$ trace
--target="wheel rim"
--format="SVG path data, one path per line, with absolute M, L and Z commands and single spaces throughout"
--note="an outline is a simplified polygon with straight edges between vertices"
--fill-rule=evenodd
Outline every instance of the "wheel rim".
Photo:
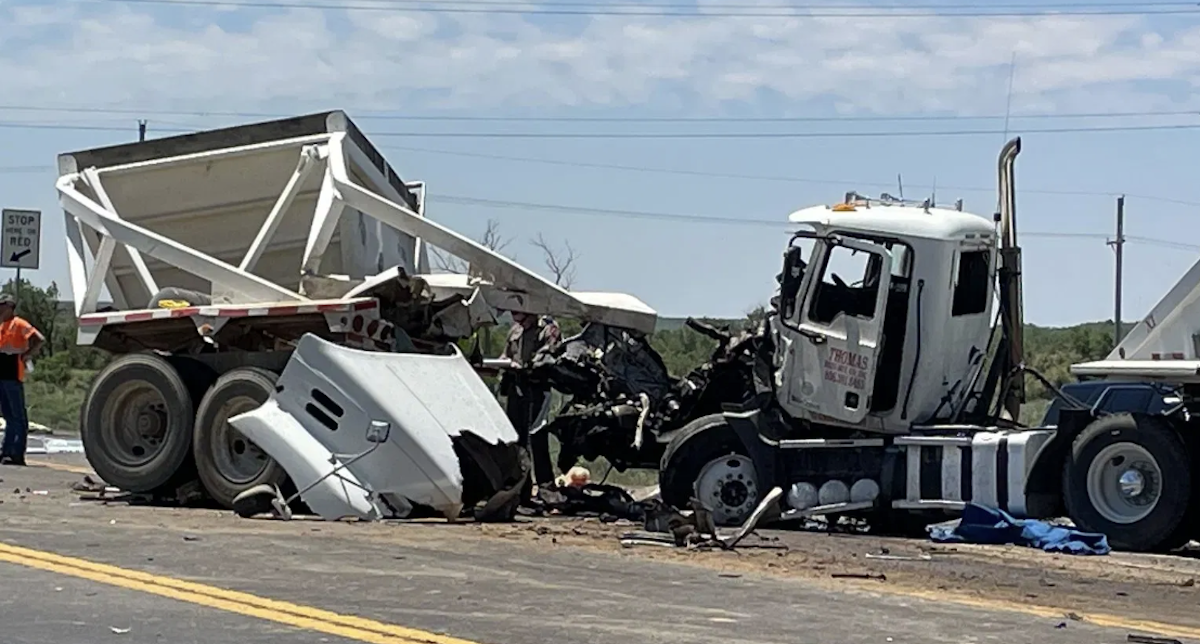
M 1155 509 L 1161 495 L 1162 471 L 1155 458 L 1143 447 L 1134 443 L 1117 443 L 1103 448 L 1092 461 L 1088 468 L 1087 479 L 1088 494 L 1094 508 L 1106 520 L 1119 524 L 1132 524 L 1145 518 Z
M 159 390 L 146 381 L 129 381 L 119 385 L 104 402 L 102 414 L 103 421 L 100 428 L 103 448 L 112 460 L 126 467 L 141 467 L 155 459 L 163 450 L 169 426 L 169 415 L 165 398 Z
M 696 498 L 712 510 L 714 523 L 723 524 L 734 523 L 741 520 L 753 510 L 758 501 L 756 470 L 748 457 L 732 454 L 714 459 L 705 465 L 701 470 L 695 485 Z
M 213 421 L 214 432 L 210 443 L 214 464 L 222 477 L 235 484 L 245 484 L 251 482 L 261 475 L 271 462 L 269 456 L 232 426 L 228 421 L 231 418 L 259 407 L 262 402 L 247 396 L 239 396 L 230 399 L 221 407 Z

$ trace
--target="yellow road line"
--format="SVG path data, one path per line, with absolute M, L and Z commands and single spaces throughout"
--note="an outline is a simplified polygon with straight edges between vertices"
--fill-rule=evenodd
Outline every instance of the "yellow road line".
M 902 597 L 946 603 L 987 610 L 1010 612 L 1045 618 L 1063 618 L 1065 614 L 1064 609 L 1041 605 L 978 597 L 950 593 L 943 591 L 934 592 L 907 588 L 873 588 L 873 592 Z M 1141 620 L 1108 614 L 1080 612 L 1083 621 L 1102 627 L 1147 633 L 1169 637 L 1189 639 L 1200 639 L 1200 628 L 1148 620 Z
M 157 595 L 198 605 L 373 644 L 477 644 L 466 640 L 292 603 L 264 598 L 249 594 L 55 554 L 6 544 L 0 544 L 0 561 L 48 571 Z
M 359 641 L 377 644 L 477 644 L 467 640 L 288 602 L 265 598 L 250 594 L 41 551 L 0 543 L 0 561 L 48 571 L 157 595 L 194 604 Z M 1040 605 L 904 588 L 872 588 L 874 593 L 912 598 L 989 610 L 1017 613 L 1044 618 L 1062 618 L 1063 609 Z M 1200 628 L 1100 613 L 1082 613 L 1083 620 L 1098 626 L 1187 639 L 1200 639 Z
M 81 466 L 38 460 L 28 460 L 27 463 L 32 466 L 62 471 L 79 474 L 94 475 L 94 471 L 89 467 Z

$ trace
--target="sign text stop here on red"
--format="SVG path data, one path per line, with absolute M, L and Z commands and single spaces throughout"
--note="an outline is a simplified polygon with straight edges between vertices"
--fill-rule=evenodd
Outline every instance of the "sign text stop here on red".
M 40 263 L 40 236 L 41 212 L 35 210 L 3 209 L 3 217 L 0 221 L 0 266 L 21 269 L 37 269 Z

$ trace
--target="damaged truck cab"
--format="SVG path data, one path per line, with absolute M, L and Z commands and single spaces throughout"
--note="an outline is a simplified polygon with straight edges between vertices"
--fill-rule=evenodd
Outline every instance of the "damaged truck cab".
M 1109 381 L 1094 401 L 1082 402 L 1024 365 L 1021 251 L 1017 243 L 1014 165 L 1021 146 L 1019 137 L 1004 145 L 998 163 L 999 207 L 993 221 L 955 209 L 891 199 L 868 200 L 851 193 L 843 203 L 801 210 L 790 217 L 800 229 L 787 249 L 767 332 L 770 345 L 752 401 L 695 419 L 672 435 L 659 466 L 663 500 L 676 507 L 705 504 L 717 523 L 741 523 L 755 511 L 780 499 L 779 518 L 859 516 L 881 531 L 908 532 L 973 504 L 1002 510 L 1016 518 L 1068 517 L 1080 530 L 1104 534 L 1114 549 L 1169 551 L 1200 535 L 1200 498 L 1193 479 L 1198 453 L 1194 418 L 1200 410 L 1200 356 L 1189 342 L 1200 335 L 1194 314 L 1200 299 L 1200 267 L 1189 272 L 1105 360 L 1071 367 L 1075 375 Z M 1026 427 L 1019 423 L 1026 374 L 1036 377 L 1063 402 L 1052 427 Z M 1123 403 L 1105 404 L 1116 393 L 1130 396 Z M 1135 403 L 1156 396 L 1162 404 Z
M 987 351 L 991 325 L 996 232 L 991 221 L 963 211 L 892 199 L 870 200 L 851 192 L 843 203 L 801 209 L 788 218 L 799 227 L 786 251 L 768 332 L 774 347 L 769 379 L 751 411 L 729 412 L 701 418 L 679 432 L 667 448 L 661 464 L 663 496 L 677 506 L 694 496 L 712 508 L 717 522 L 736 523 L 748 516 L 770 486 L 783 485 L 792 511 L 871 510 L 895 475 L 884 472 L 891 442 L 912 432 L 916 422 L 949 415 L 968 402 L 973 380 Z
M 798 421 L 894 434 L 908 432 L 914 418 L 928 418 L 966 394 L 963 384 L 986 348 L 977 344 L 989 334 L 992 294 L 990 268 L 994 263 L 994 229 L 986 219 L 959 211 L 888 201 L 874 203 L 851 194 L 844 204 L 800 210 L 789 220 L 812 230 L 796 233 L 786 255 L 777 313 L 771 320 L 776 341 L 776 401 L 788 415 Z M 797 241 L 813 241 L 807 267 Z

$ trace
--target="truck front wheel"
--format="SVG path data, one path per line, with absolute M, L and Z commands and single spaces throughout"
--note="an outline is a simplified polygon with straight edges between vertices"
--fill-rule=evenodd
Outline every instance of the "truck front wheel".
M 130 492 L 145 493 L 154 491 L 170 483 L 185 465 L 190 455 L 194 417 L 192 399 L 184 380 L 168 361 L 156 354 L 128 354 L 116 358 L 97 375 L 81 407 L 81 438 L 87 460 L 106 483 Z
M 720 413 L 697 418 L 680 430 L 667 446 L 660 467 L 660 493 L 664 502 L 679 509 L 687 509 L 693 496 L 712 512 L 716 525 L 741 525 L 757 506 L 761 496 L 757 486 L 757 476 L 753 461 L 745 454 L 745 450 L 736 434 Z
M 1085 428 L 1074 441 L 1063 474 L 1063 488 L 1068 514 L 1080 529 L 1106 534 L 1112 548 L 1136 551 L 1166 550 L 1178 547 L 1181 535 L 1186 535 L 1191 495 L 1191 466 L 1187 448 L 1165 420 L 1144 415 L 1116 414 L 1097 419 Z
M 244 367 L 232 370 L 221 376 L 203 397 L 196 414 L 193 448 L 199 478 L 213 499 L 226 508 L 233 509 L 233 499 L 247 488 L 262 484 L 284 486 L 288 476 L 279 464 L 228 423 L 229 418 L 252 410 L 265 403 L 274 390 L 277 378 L 275 374 L 259 368 Z

